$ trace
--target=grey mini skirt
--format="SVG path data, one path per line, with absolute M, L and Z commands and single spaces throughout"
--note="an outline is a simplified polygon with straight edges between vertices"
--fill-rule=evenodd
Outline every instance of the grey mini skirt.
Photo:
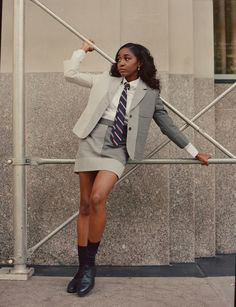
M 107 170 L 113 172 L 120 178 L 125 168 L 125 166 L 129 157 L 127 152 L 126 145 L 126 136 L 120 146 L 114 146 L 110 139 L 110 135 L 112 128 L 113 122 L 105 119 L 101 119 L 89 136 L 84 139 L 80 139 L 79 144 L 79 149 L 77 153 L 76 158 L 74 169 L 75 173 L 90 171 Z

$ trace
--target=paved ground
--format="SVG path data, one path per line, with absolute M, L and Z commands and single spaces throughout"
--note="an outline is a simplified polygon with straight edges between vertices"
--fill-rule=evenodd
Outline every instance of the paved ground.
M 66 293 L 65 288 L 69 279 L 68 277 L 48 277 L 34 276 L 27 281 L 6 281 L 0 280 L 0 307 L 32 307 L 36 306 L 43 307 L 81 306 L 92 307 L 187 307 L 195 306 L 214 307 L 234 307 L 234 277 L 209 277 L 205 278 L 191 277 L 157 277 L 147 278 L 133 277 L 129 278 L 119 277 L 96 277 L 96 285 L 91 294 L 83 298 L 78 297 L 76 294 L 70 294 Z

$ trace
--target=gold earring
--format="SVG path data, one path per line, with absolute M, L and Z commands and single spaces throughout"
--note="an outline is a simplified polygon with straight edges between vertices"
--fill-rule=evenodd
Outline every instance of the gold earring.
M 140 67 L 139 65 L 137 70 L 140 71 Z

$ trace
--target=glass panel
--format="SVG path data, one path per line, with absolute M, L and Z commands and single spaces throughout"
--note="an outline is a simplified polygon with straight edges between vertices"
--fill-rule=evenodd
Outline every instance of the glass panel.
M 215 74 L 236 74 L 236 0 L 213 0 L 214 12 L 214 39 L 215 61 Z

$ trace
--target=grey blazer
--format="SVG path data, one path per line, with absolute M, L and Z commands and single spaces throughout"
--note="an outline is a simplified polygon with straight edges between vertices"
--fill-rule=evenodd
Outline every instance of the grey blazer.
M 158 90 L 149 88 L 142 80 L 140 80 L 136 89 L 131 105 L 130 111 L 128 117 L 127 144 L 126 144 L 128 153 L 131 159 L 139 160 L 143 158 L 143 154 L 150 125 L 152 118 L 160 128 L 163 134 L 167 135 L 173 142 L 181 148 L 184 148 L 189 142 L 188 140 L 175 125 L 165 109 Z M 107 71 L 100 75 L 79 72 L 79 60 L 72 58 L 64 62 L 64 75 L 66 80 L 79 84 L 79 85 L 91 88 L 87 106 L 75 125 L 73 131 L 78 137 L 82 139 L 87 137 L 95 127 L 105 111 L 122 81 L 123 78 L 111 77 Z

